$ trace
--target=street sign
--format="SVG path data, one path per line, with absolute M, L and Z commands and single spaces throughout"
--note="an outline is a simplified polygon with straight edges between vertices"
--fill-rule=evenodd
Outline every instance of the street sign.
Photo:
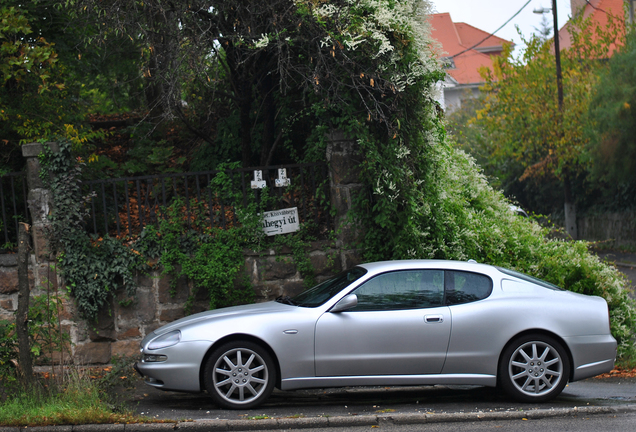
M 264 212 L 262 223 L 263 231 L 269 236 L 289 233 L 294 232 L 299 230 L 299 220 L 297 207 L 284 209 L 274 211 Z

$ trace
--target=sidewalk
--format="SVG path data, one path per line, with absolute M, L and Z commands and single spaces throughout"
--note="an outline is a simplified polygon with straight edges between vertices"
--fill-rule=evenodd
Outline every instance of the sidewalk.
M 615 264 L 620 270 L 620 267 L 636 267 L 636 253 L 623 252 L 619 251 L 608 250 L 606 251 L 600 251 L 596 252 L 599 257 Z
M 376 427 L 384 424 L 399 425 L 428 424 L 437 423 L 486 421 L 503 420 L 523 420 L 580 415 L 611 414 L 620 414 L 630 412 L 636 412 L 636 405 L 615 407 L 584 407 L 497 412 L 449 413 L 405 414 L 387 414 L 341 417 L 295 418 L 270 418 L 254 420 L 212 420 L 182 421 L 162 423 L 89 425 L 38 427 L 31 427 L 27 430 L 34 432 L 133 432 L 160 432 L 174 430 L 182 430 L 190 432 L 228 431 L 290 430 L 335 427 L 346 427 L 367 426 Z M 23 428 L 8 428 L 0 427 L 0 432 L 20 432 Z

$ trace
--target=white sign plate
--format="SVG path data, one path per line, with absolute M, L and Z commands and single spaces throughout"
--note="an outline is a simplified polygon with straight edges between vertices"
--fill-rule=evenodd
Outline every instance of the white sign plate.
M 299 220 L 297 207 L 284 209 L 274 211 L 264 212 L 262 223 L 263 231 L 269 236 L 289 233 L 294 232 L 299 230 Z
M 260 170 L 254 170 L 254 179 L 251 183 L 251 188 L 254 189 L 262 189 L 266 187 L 266 183 L 262 178 L 262 171 Z

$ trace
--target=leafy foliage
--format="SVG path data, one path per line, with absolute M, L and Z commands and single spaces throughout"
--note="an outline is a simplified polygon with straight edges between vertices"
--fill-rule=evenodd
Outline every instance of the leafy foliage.
M 589 135 L 587 131 L 593 92 L 600 72 L 607 68 L 607 62 L 602 60 L 624 36 L 624 26 L 617 20 L 608 15 L 608 24 L 605 28 L 579 17 L 568 24 L 572 40 L 571 47 L 561 50 L 564 101 L 561 109 L 557 100 L 557 92 L 554 48 L 551 40 L 545 40 L 535 35 L 526 41 L 526 50 L 517 58 L 513 58 L 510 48 L 500 57 L 496 57 L 492 70 L 483 70 L 485 96 L 474 104 L 478 105 L 472 116 L 460 130 L 471 134 L 471 143 L 463 143 L 463 147 L 475 155 L 491 177 L 496 178 L 509 196 L 516 196 L 536 212 L 553 212 L 564 200 L 555 195 L 555 191 L 561 190 L 566 202 L 575 202 L 585 207 L 590 205 L 588 195 L 592 195 L 596 186 L 585 181 L 591 160 L 588 153 Z M 458 136 L 460 142 L 465 138 Z
M 190 309 L 199 290 L 206 290 L 209 309 L 253 302 L 254 293 L 247 277 L 241 277 L 244 267 L 244 250 L 248 248 L 259 251 L 267 245 L 260 215 L 272 201 L 267 188 L 260 190 L 259 196 L 251 195 L 244 205 L 243 197 L 227 170 L 237 167 L 237 163 L 219 166 L 217 175 L 211 181 L 213 200 L 224 205 L 227 219 L 225 228 L 210 227 L 208 210 L 206 205 L 191 198 L 188 207 L 183 197 L 174 199 L 164 210 L 158 227 L 147 226 L 134 247 L 143 254 L 160 257 L 158 263 L 163 269 L 163 275 L 171 275 L 171 288 L 176 292 L 179 278 L 183 278 L 193 285 L 185 308 Z M 296 266 L 309 284 L 313 281 L 313 268 L 306 252 L 308 233 L 304 223 L 301 232 L 274 237 L 273 246 L 290 246 Z
M 61 150 L 55 154 L 47 147 L 43 156 L 44 178 L 50 178 L 50 188 L 52 192 L 55 208 L 50 216 L 51 226 L 49 233 L 49 241 L 57 255 L 58 264 L 70 293 L 75 298 L 79 312 L 87 318 L 92 319 L 96 317 L 98 311 L 107 306 L 110 296 L 122 286 L 130 296 L 134 293 L 136 287 L 132 275 L 133 269 L 143 269 L 145 264 L 139 256 L 123 245 L 121 241 L 108 237 L 99 241 L 93 240 L 86 234 L 83 224 L 87 211 L 86 198 L 82 196 L 79 181 L 82 163 L 71 156 L 71 145 L 69 141 L 62 140 L 59 144 Z
M 15 382 L 17 378 L 15 374 L 14 364 L 13 366 L 12 361 L 18 357 L 17 349 L 17 343 L 14 329 L 16 324 L 2 319 L 0 322 L 0 376 L 2 379 L 2 387 L 7 387 L 11 382 Z M 7 392 L 5 388 L 0 388 L 3 392 Z
M 411 1 L 366 0 L 362 1 L 341 0 L 335 1 L 279 0 L 264 2 L 250 0 L 234 3 L 212 0 L 168 4 L 160 1 L 131 2 L 122 0 L 107 2 L 92 0 L 75 0 L 67 2 L 75 19 L 91 23 L 96 32 L 89 37 L 101 43 L 123 34 L 141 47 L 143 55 L 140 60 L 149 119 L 155 121 L 177 118 L 203 143 L 198 150 L 209 156 L 210 145 L 234 156 L 238 148 L 244 166 L 272 164 L 273 158 L 284 158 L 283 145 L 293 145 L 299 135 L 303 142 L 316 119 L 311 116 L 315 104 L 330 109 L 357 100 L 355 109 L 393 129 L 398 127 L 392 112 L 401 92 L 418 77 L 433 72 L 441 78 L 441 73 L 432 67 L 436 62 L 430 52 L 430 42 L 421 38 L 409 39 L 408 34 L 426 33 L 427 2 Z M 399 62 L 410 63 L 411 68 L 395 68 Z M 421 43 L 417 50 L 408 45 Z M 222 134 L 226 139 L 219 140 L 215 134 Z M 400 57 L 408 51 L 410 57 Z M 304 153 L 301 145 L 296 148 Z
M 173 290 L 177 290 L 177 279 L 184 277 L 193 284 L 191 296 L 188 301 L 187 310 L 192 306 L 196 292 L 201 289 L 206 289 L 209 308 L 214 309 L 220 307 L 248 303 L 253 300 L 253 292 L 247 280 L 242 286 L 236 286 L 235 281 L 243 266 L 243 250 L 258 233 L 256 227 L 239 224 L 225 230 L 220 228 L 210 228 L 207 223 L 204 206 L 200 205 L 193 199 L 190 203 L 190 218 L 184 218 L 185 202 L 180 198 L 172 202 L 165 210 L 165 216 L 161 221 L 158 228 L 152 226 L 146 227 L 147 234 L 142 241 L 156 242 L 160 252 L 159 264 L 163 267 L 163 274 L 172 275 L 171 286 Z
M 573 24 L 580 27 L 579 32 L 573 32 L 573 44 L 571 48 L 561 51 L 564 93 L 563 112 L 558 111 L 555 64 L 552 43 L 533 36 L 527 43 L 527 47 L 521 58 L 513 59 L 509 51 L 495 61 L 493 70 L 484 71 L 486 97 L 484 109 L 479 112 L 475 121 L 491 133 L 493 139 L 491 150 L 500 161 L 510 157 L 526 169 L 520 178 L 551 177 L 562 179 L 565 173 L 576 173 L 584 168 L 582 157 L 587 141 L 584 129 L 584 120 L 590 101 L 591 90 L 596 81 L 597 72 L 605 64 L 597 60 L 608 52 L 607 40 L 603 39 L 603 43 L 590 43 L 591 36 L 614 40 L 619 30 L 615 27 L 604 30 L 595 26 L 589 21 Z
M 68 349 L 70 341 L 69 335 L 63 332 L 60 327 L 59 312 L 62 301 L 61 296 L 48 294 L 32 297 L 29 309 L 29 344 L 31 348 L 31 355 L 34 361 L 46 362 L 50 360 L 46 356 L 55 352 L 61 352 Z M 18 350 L 17 337 L 15 331 L 15 322 L 0 321 L 0 379 L 4 387 L 4 391 L 11 390 L 16 381 L 16 368 L 14 363 L 18 358 Z
M 66 81 L 67 71 L 64 64 L 60 63 L 55 44 L 47 40 L 39 28 L 33 28 L 34 19 L 26 7 L 34 4 L 7 0 L 1 0 L 0 5 L 0 118 L 0 131 L 6 144 L 15 145 L 55 136 L 64 136 L 74 141 L 78 146 L 90 139 L 103 136 L 103 133 L 92 131 L 84 126 L 85 109 L 79 104 L 78 90 L 74 84 Z
M 199 290 L 207 290 L 208 308 L 214 308 L 251 302 L 254 294 L 247 280 L 238 283 L 244 263 L 243 252 L 246 246 L 259 251 L 264 239 L 259 215 L 271 202 L 267 188 L 262 190 L 258 200 L 254 196 L 245 203 L 240 188 L 233 184 L 236 179 L 227 173 L 238 164 L 222 165 L 211 182 L 213 201 L 223 205 L 226 210 L 227 223 L 225 228 L 210 227 L 210 210 L 205 203 L 192 199 L 186 203 L 183 197 L 174 198 L 168 206 L 162 208 L 158 226 L 148 225 L 138 239 L 92 238 L 85 232 L 83 222 L 88 210 L 86 197 L 82 197 L 78 181 L 82 168 L 81 159 L 72 157 L 70 143 L 62 140 L 59 153 L 53 153 L 48 147 L 41 158 L 44 178 L 51 177 L 50 184 L 56 208 L 50 217 L 51 227 L 49 238 L 56 251 L 59 267 L 80 312 L 85 318 L 94 319 L 99 310 L 109 305 L 109 301 L 117 289 L 124 288 L 129 297 L 135 293 L 134 271 L 146 271 L 148 258 L 158 258 L 165 275 L 171 275 L 172 290 L 178 289 L 177 281 L 183 277 L 191 287 L 187 308 L 191 307 Z M 304 254 L 305 240 L 293 241 L 301 236 L 291 235 L 284 243 L 291 245 L 302 272 L 310 281 L 313 274 L 310 262 Z
M 591 136 L 590 149 L 593 177 L 607 188 L 605 195 L 609 206 L 622 208 L 633 207 L 636 203 L 634 173 L 636 169 L 636 142 L 634 138 L 636 134 L 636 32 L 632 31 L 628 36 L 625 45 L 616 51 L 610 60 L 608 69 L 603 72 L 594 90 L 589 112 L 589 124 L 597 126 L 590 128 Z
M 50 76 L 46 71 L 56 63 L 57 55 L 53 52 L 51 44 L 47 43 L 44 38 L 36 38 L 33 43 L 29 43 L 30 35 L 32 31 L 27 18 L 17 8 L 3 6 L 0 10 L 0 23 L 2 31 L 0 38 L 3 42 L 0 46 L 0 53 L 2 60 L 0 64 L 0 71 L 4 85 L 11 79 L 18 88 L 32 78 L 32 74 L 38 79 L 43 86 L 42 90 L 48 85 L 47 81 Z

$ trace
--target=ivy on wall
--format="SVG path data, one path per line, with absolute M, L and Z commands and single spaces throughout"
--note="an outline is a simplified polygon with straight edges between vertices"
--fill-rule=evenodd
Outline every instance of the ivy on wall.
M 244 250 L 248 248 L 258 251 L 263 251 L 266 239 L 261 227 L 260 215 L 273 201 L 266 189 L 262 190 L 258 200 L 252 195 L 245 205 L 242 196 L 226 171 L 236 168 L 235 164 L 221 165 L 210 185 L 214 199 L 233 211 L 225 229 L 209 226 L 208 206 L 192 198 L 187 204 L 183 197 L 176 198 L 161 211 L 162 216 L 158 224 L 146 226 L 139 237 L 134 239 L 119 239 L 108 236 L 98 238 L 87 233 L 83 222 L 87 215 L 90 196 L 83 196 L 80 187 L 83 160 L 72 156 L 70 142 L 61 140 L 59 153 L 53 153 L 46 144 L 40 159 L 43 179 L 51 190 L 54 206 L 50 219 L 51 225 L 47 234 L 61 273 L 81 315 L 90 320 L 95 319 L 99 310 L 109 306 L 109 302 L 116 290 L 123 289 L 129 297 L 134 297 L 136 287 L 134 277 L 136 271 L 146 272 L 150 270 L 150 259 L 156 259 L 164 275 L 170 275 L 172 293 L 176 294 L 179 279 L 186 279 L 190 288 L 185 310 L 190 310 L 198 292 L 205 290 L 209 309 L 254 302 L 254 293 L 247 278 L 239 278 L 244 265 Z M 288 246 L 306 283 L 314 284 L 313 269 L 305 251 L 311 238 L 305 230 L 270 241 L 275 247 Z
M 42 168 L 41 176 L 51 190 L 54 208 L 49 218 L 51 224 L 47 234 L 50 246 L 55 256 L 62 276 L 66 282 L 68 291 L 74 298 L 79 312 L 84 317 L 94 319 L 100 309 L 108 306 L 110 298 L 116 289 L 123 287 L 129 295 L 134 295 L 136 286 L 133 279 L 133 271 L 138 270 L 145 270 L 146 260 L 124 245 L 120 240 L 107 236 L 101 239 L 89 236 L 82 224 L 88 210 L 87 204 L 90 197 L 83 196 L 80 187 L 81 172 L 83 164 L 81 159 L 73 157 L 71 153 L 71 142 L 63 139 L 59 144 L 59 152 L 52 152 L 49 146 L 44 143 L 44 151 L 40 158 Z

